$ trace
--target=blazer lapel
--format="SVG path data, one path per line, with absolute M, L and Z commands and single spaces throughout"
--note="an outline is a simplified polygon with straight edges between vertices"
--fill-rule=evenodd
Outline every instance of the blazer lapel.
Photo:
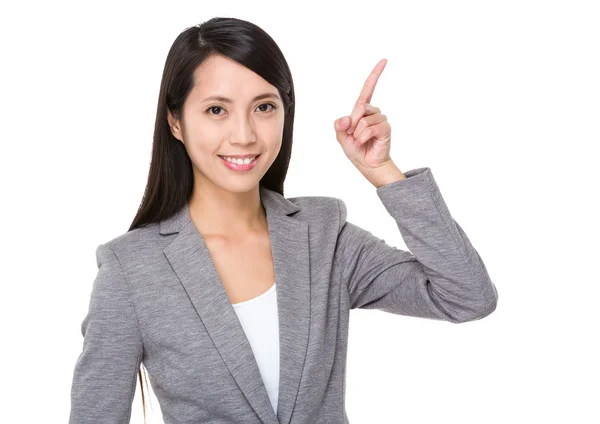
M 232 305 L 225 291 L 203 238 L 191 220 L 187 203 L 177 212 L 170 217 L 160 222 L 159 229 L 161 234 L 179 233 L 165 249 L 164 253 L 191 300 L 201 320 L 231 373 L 250 404 L 265 424 L 289 424 L 297 395 L 307 349 L 310 320 L 310 277 L 308 224 L 290 215 L 300 210 L 298 206 L 278 193 L 260 186 L 261 201 L 265 209 L 274 264 L 279 324 L 280 350 L 280 376 L 277 415 L 274 413 L 255 358 L 250 345 Z

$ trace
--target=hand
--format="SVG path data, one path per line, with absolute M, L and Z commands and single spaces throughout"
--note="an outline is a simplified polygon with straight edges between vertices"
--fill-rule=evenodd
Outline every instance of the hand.
M 387 121 L 387 117 L 380 113 L 380 109 L 370 104 L 371 98 L 378 80 L 388 60 L 382 59 L 375 67 L 367 79 L 355 104 L 351 115 L 336 119 L 334 125 L 337 139 L 346 155 L 365 177 L 369 178 L 378 168 L 392 163 L 390 156 L 391 127 Z

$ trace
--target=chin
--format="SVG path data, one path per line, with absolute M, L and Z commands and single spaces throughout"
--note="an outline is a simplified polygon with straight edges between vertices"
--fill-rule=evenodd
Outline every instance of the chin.
M 245 193 L 250 192 L 256 189 L 259 185 L 260 179 L 256 180 L 253 178 L 246 178 L 243 182 L 240 178 L 237 182 L 232 179 L 228 181 L 224 181 L 223 184 L 219 184 L 220 187 L 225 190 L 232 193 Z

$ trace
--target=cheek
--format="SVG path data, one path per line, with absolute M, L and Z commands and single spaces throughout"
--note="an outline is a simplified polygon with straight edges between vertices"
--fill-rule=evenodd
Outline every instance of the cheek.
M 267 137 L 267 139 L 273 143 L 276 142 L 280 144 L 283 133 L 284 123 L 283 117 L 275 122 L 271 122 L 266 125 L 263 132 Z
M 195 128 L 189 128 L 185 138 L 188 151 L 191 153 L 200 153 L 205 154 L 216 150 L 220 144 L 223 136 L 219 131 L 212 126 L 208 125 L 200 125 Z

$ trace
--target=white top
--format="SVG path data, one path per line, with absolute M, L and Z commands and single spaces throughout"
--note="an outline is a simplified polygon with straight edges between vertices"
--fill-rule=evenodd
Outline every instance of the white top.
M 277 413 L 279 382 L 280 357 L 279 352 L 279 327 L 276 288 L 275 282 L 269 290 L 254 298 L 243 302 L 232 304 L 245 333 L 249 341 L 274 411 Z

